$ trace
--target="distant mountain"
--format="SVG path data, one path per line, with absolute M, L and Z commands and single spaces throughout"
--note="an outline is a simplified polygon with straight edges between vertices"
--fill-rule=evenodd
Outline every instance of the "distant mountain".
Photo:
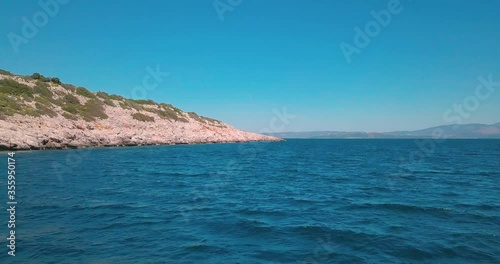
M 358 132 L 352 132 L 330 131 L 312 131 L 310 132 L 292 132 L 272 133 L 268 133 L 265 135 L 272 135 L 276 137 L 283 138 L 381 138 L 388 137 L 387 135 L 380 133 Z
M 387 133 L 384 134 L 400 137 L 431 137 L 434 131 L 442 131 L 445 137 L 450 138 L 500 138 L 500 123 L 490 125 L 480 124 L 447 125 L 441 126 L 424 129 L 420 130 L 412 131 L 399 131 Z
M 445 138 L 500 138 L 500 122 L 492 125 L 480 124 L 446 125 L 411 131 L 398 131 L 382 133 L 370 132 L 352 132 L 330 131 L 291 132 L 273 133 L 268 133 L 267 135 L 275 136 L 281 138 L 431 138 L 435 134 Z

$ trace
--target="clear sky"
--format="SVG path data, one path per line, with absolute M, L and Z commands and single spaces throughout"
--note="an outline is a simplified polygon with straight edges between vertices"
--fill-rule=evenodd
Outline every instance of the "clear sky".
M 278 125 L 280 131 L 340 130 L 347 131 L 383 131 L 416 129 L 450 123 L 442 117 L 447 110 L 475 94 L 479 76 L 492 75 L 493 82 L 500 82 L 500 4 L 499 0 L 463 1 L 458 0 L 420 1 L 401 0 L 398 6 L 387 6 L 390 1 L 308 0 L 221 0 L 217 4 L 219 14 L 212 0 L 152 1 L 119 1 L 73 0 L 46 11 L 35 1 L 20 1 L 8 0 L 1 3 L 0 32 L 0 68 L 21 74 L 41 73 L 47 76 L 57 76 L 64 82 L 83 86 L 93 91 L 100 90 L 125 96 L 146 97 L 227 122 L 239 128 L 258 132 L 269 127 L 275 115 L 274 110 L 286 108 L 288 113 L 296 116 L 285 126 Z M 476 100 L 480 104 L 471 106 L 463 122 L 495 123 L 500 121 L 500 85 L 484 99 Z M 372 27 L 370 42 L 351 54 L 349 64 L 341 48 L 341 43 L 355 46 L 356 26 L 366 34 L 365 26 L 375 20 L 370 11 L 392 10 L 391 20 L 379 29 Z M 146 67 L 156 68 L 157 64 L 162 72 L 168 72 L 156 88 L 140 93 L 132 91 L 148 74 Z M 24 17 L 32 23 L 35 16 L 36 35 L 26 29 Z M 19 37 L 15 45 L 9 32 Z

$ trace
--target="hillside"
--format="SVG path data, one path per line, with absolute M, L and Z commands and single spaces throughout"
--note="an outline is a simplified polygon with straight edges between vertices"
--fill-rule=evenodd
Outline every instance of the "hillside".
M 484 124 L 475 124 L 447 125 L 441 126 L 418 130 L 412 131 L 399 131 L 386 133 L 387 135 L 405 137 L 431 137 L 433 133 L 436 129 L 443 131 L 444 135 L 448 138 L 500 138 L 500 123 L 490 125 Z
M 477 124 L 447 125 L 412 131 L 398 131 L 382 133 L 368 132 L 350 132 L 328 131 L 295 132 L 271 133 L 267 135 L 283 138 L 432 138 L 434 131 L 442 131 L 444 138 L 469 138 L 473 139 L 478 138 L 500 138 L 500 123 L 490 125 L 482 124 Z
M 13 149 L 25 150 L 30 149 L 55 149 L 109 146 L 120 146 L 209 143 L 263 141 L 280 141 L 278 138 L 242 131 L 220 121 L 198 115 L 192 112 L 185 112 L 169 104 L 155 102 L 151 100 L 131 100 L 118 95 L 110 95 L 104 92 L 90 92 L 85 88 L 63 83 L 57 78 L 48 78 L 36 73 L 31 76 L 19 76 L 0 69 L 0 150 Z

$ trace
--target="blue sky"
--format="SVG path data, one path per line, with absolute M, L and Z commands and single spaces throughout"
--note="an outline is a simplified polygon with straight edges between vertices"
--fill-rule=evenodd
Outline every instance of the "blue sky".
M 133 96 L 133 87 L 140 86 L 149 66 L 169 73 L 155 89 L 147 90 L 146 97 L 227 122 L 239 128 L 256 132 L 270 128 L 270 122 L 275 116 L 274 110 L 286 108 L 288 113 L 297 116 L 276 132 L 317 130 L 372 131 L 409 130 L 450 123 L 442 117 L 447 110 L 475 94 L 479 76 L 492 75 L 492 81 L 500 82 L 500 1 L 492 0 L 472 1 L 419 1 L 401 0 L 397 14 L 391 14 L 391 21 L 370 38 L 370 43 L 352 56 L 349 64 L 340 47 L 343 42 L 354 45 L 355 26 L 364 30 L 366 24 L 375 20 L 370 11 L 388 10 L 389 1 L 277 0 L 244 0 L 223 14 L 223 22 L 211 0 L 155 1 L 72 1 L 59 5 L 59 10 L 44 23 L 40 20 L 38 32 L 19 45 L 17 54 L 7 34 L 12 33 L 22 37 L 23 16 L 30 21 L 43 9 L 37 1 L 8 1 L 2 2 L 0 54 L 0 68 L 21 74 L 41 73 L 47 76 L 57 76 L 64 82 L 84 86 L 91 90 Z M 495 123 L 500 121 L 500 86 L 462 118 L 463 122 Z M 228 5 L 239 1 L 219 0 Z

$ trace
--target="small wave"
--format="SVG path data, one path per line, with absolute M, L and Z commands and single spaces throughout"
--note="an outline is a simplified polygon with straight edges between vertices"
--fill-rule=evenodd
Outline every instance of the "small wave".
M 210 245 L 202 243 L 195 243 L 197 244 L 184 245 L 183 248 L 190 253 L 196 252 L 213 253 L 224 254 L 229 252 L 224 248 L 218 246 Z
M 32 247 L 33 249 L 29 251 L 29 259 L 34 261 L 31 263 L 40 263 L 34 260 L 39 260 L 39 258 L 45 255 L 51 255 L 55 253 L 59 254 L 63 254 L 67 256 L 72 254 L 77 255 L 82 255 L 86 253 L 85 250 L 80 247 L 76 246 L 66 245 L 61 244 L 56 241 L 50 241 L 52 242 L 38 243 L 36 246 Z
M 78 209 L 116 209 L 118 210 L 123 209 L 125 210 L 134 209 L 146 207 L 146 205 L 131 204 L 121 203 L 99 203 L 95 204 L 91 204 L 86 206 L 80 207 L 82 206 L 78 206 Z
M 288 215 L 288 213 L 280 211 L 274 210 L 273 211 L 257 209 L 250 209 L 246 208 L 244 209 L 238 210 L 237 213 L 239 214 L 251 216 L 260 215 L 279 216 L 284 216 Z
M 314 204 L 321 203 L 321 201 L 310 200 L 306 199 L 294 198 L 290 198 L 291 201 L 295 204 L 295 203 L 300 204 Z
M 123 222 L 113 222 L 107 225 L 103 225 L 99 228 L 96 229 L 101 230 L 110 230 L 116 228 L 122 228 L 130 226 L 134 226 L 138 224 L 139 223 Z
M 436 175 L 463 175 L 464 173 L 464 171 L 460 171 L 444 170 L 428 169 L 426 170 L 412 170 L 411 172 L 415 174 L 420 174 L 429 175 L 427 174 Z
M 412 213 L 434 213 L 443 216 L 449 216 L 453 211 L 452 209 L 448 208 L 429 207 L 425 207 L 414 205 L 403 204 L 389 203 L 377 204 L 367 203 L 362 204 L 354 204 L 347 206 L 350 209 L 356 209 L 360 210 L 367 209 L 379 209 L 395 211 L 399 212 Z
M 205 252 L 210 251 L 211 246 L 207 245 L 199 244 L 195 244 L 193 245 L 188 245 L 182 246 L 185 248 L 191 251 L 196 251 Z
M 257 220 L 243 219 L 245 220 L 240 220 L 237 224 L 238 227 L 252 234 L 259 234 L 270 233 L 275 231 L 275 228 L 261 221 Z
M 455 206 L 463 208 L 471 208 L 476 209 L 489 211 L 493 210 L 497 210 L 500 209 L 500 206 L 495 205 L 483 204 L 476 205 L 474 204 L 458 204 Z
M 331 243 L 335 242 L 336 243 L 348 244 L 355 243 L 353 244 L 376 242 L 383 243 L 381 241 L 393 239 L 390 236 L 351 230 L 352 229 L 337 229 L 331 228 L 324 226 L 295 226 L 286 230 L 293 236 L 300 236 L 307 237 L 312 240 L 316 241 L 320 238 L 326 237 Z
M 389 192 L 393 191 L 391 189 L 387 187 L 377 186 L 372 186 L 368 187 L 361 187 L 360 190 L 366 191 L 370 191 L 378 193 L 379 192 Z
M 292 169 L 288 168 L 288 169 L 283 170 L 283 172 L 291 173 L 295 173 L 302 172 L 300 170 L 296 169 Z
M 147 173 L 154 176 L 161 176 L 174 177 L 178 176 L 183 177 L 195 177 L 206 176 L 210 176 L 210 174 L 206 173 L 191 173 L 173 172 L 161 172 L 153 171 Z
M 460 196 L 460 194 L 455 192 L 450 191 L 448 192 L 442 193 L 443 196 L 454 197 Z
M 307 225 L 309 226 L 297 226 L 292 228 L 293 233 L 294 232 L 306 234 L 316 234 L 314 233 L 322 234 L 331 232 L 333 230 L 327 227 L 323 226 L 311 226 Z
M 58 205 L 50 204 L 45 204 L 43 205 L 33 205 L 28 207 L 29 210 L 46 209 L 61 209 L 62 207 Z

